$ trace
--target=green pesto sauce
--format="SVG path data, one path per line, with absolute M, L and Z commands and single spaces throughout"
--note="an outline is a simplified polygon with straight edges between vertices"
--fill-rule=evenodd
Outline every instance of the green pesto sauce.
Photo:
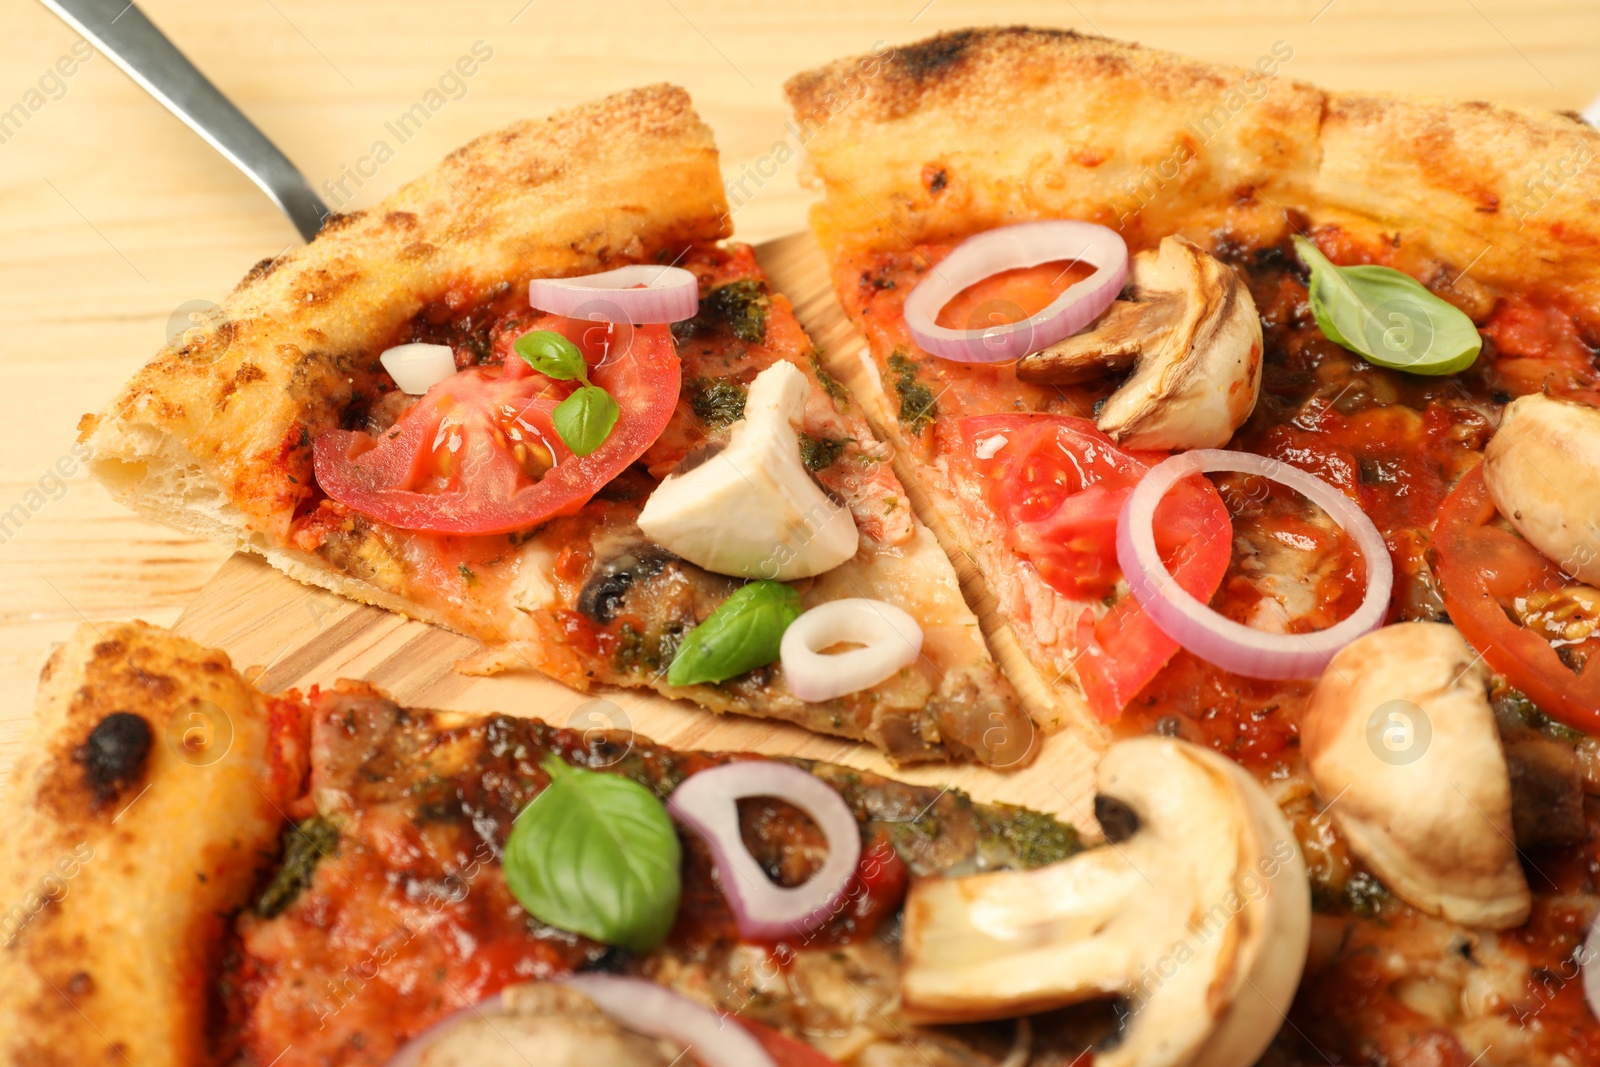
M 974 813 L 979 818 L 982 830 L 1008 847 L 1019 867 L 1026 869 L 1040 867 L 1065 860 L 1084 849 L 1076 828 L 1049 815 L 1010 805 L 994 805 L 976 807 Z
M 718 321 L 727 326 L 738 339 L 752 344 L 759 343 L 764 339 L 770 302 L 764 283 L 754 279 L 743 279 L 712 289 L 701 303 L 699 317 Z
M 720 430 L 743 418 L 747 396 L 745 388 L 730 378 L 695 378 L 688 383 L 686 389 L 692 411 L 709 430 Z
M 800 454 L 806 469 L 814 473 L 829 468 L 837 461 L 849 442 L 848 440 L 813 436 L 809 434 L 800 434 Z
M 897 350 L 889 357 L 888 366 L 895 377 L 894 388 L 899 400 L 899 421 L 919 436 L 937 417 L 938 409 L 935 395 L 918 378 L 919 364 L 905 356 L 903 352 Z
M 314 816 L 284 831 L 283 842 L 284 860 L 276 875 L 257 900 L 255 907 L 256 915 L 270 920 L 283 912 L 311 883 L 317 863 L 337 850 L 339 831 L 333 823 L 319 816 Z
M 814 348 L 809 356 L 810 362 L 815 375 L 826 394 L 838 405 L 842 406 L 847 404 L 849 399 L 849 392 L 843 384 L 826 370 L 822 362 L 820 349 Z

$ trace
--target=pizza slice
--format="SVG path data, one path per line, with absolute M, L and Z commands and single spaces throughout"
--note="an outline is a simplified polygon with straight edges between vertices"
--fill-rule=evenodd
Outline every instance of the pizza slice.
M 1175 739 L 1146 739 L 1113 749 L 1099 772 L 1101 818 L 1118 843 L 1089 847 L 1053 816 L 826 764 L 737 754 L 671 751 L 629 733 L 563 730 L 536 719 L 404 709 L 362 682 L 270 697 L 251 690 L 221 654 L 139 623 L 82 628 L 46 665 L 32 737 L 0 807 L 0 899 L 15 903 L 0 932 L 0 1065 L 22 1067 L 127 1061 L 145 1067 L 665 1066 L 693 1061 L 711 1067 L 892 1067 L 926 1063 L 992 1067 L 1093 1062 L 1104 1067 L 1252 1062 L 1276 1031 L 1307 952 L 1309 905 L 1306 875 L 1288 827 L 1262 788 L 1223 758 Z M 1186 963 L 1178 976 L 1155 976 L 1177 945 Z M 1189 921 L 1216 900 L 1234 902 L 1207 915 L 1202 934 Z
M 222 306 L 219 320 L 190 333 L 140 371 L 107 410 L 82 424 L 94 474 L 124 503 L 155 519 L 260 553 L 289 576 L 480 638 L 488 647 L 465 670 L 533 668 L 582 690 L 596 684 L 645 687 L 713 709 L 774 718 L 876 745 L 898 762 L 963 759 L 1016 767 L 1035 751 L 1033 723 L 989 654 L 948 561 L 911 511 L 882 446 L 743 245 L 720 245 L 728 220 L 712 138 L 680 89 L 642 89 L 481 138 L 371 210 L 332 219 L 312 244 L 257 266 Z M 779 638 L 805 612 L 786 654 Z
M 1007 666 L 1019 680 L 1036 671 L 1087 736 L 1124 716 L 1147 726 L 1180 712 L 1230 751 L 1266 756 L 1291 737 L 1278 686 L 1220 674 L 1151 624 L 1118 560 L 1118 511 L 1144 471 L 1174 451 L 1228 447 L 1295 464 L 1360 502 L 1394 552 L 1396 618 L 1440 618 L 1442 592 L 1427 553 L 1441 500 L 1479 458 L 1508 400 L 1540 391 L 1592 405 L 1600 401 L 1595 349 L 1600 310 L 1594 222 L 1596 131 L 1572 115 L 1326 93 L 1283 76 L 1284 44 L 1245 71 L 1064 31 L 1018 28 L 959 31 L 899 49 L 866 81 L 852 58 L 795 77 L 786 85 L 823 198 L 811 216 L 840 301 L 865 337 L 865 375 L 843 362 L 834 371 L 858 385 L 877 431 L 896 449 L 897 469 L 950 552 L 972 557 L 1025 655 Z M 1215 486 L 1182 485 L 1155 516 L 1154 535 L 1166 563 L 1187 593 L 1253 628 L 1315 632 L 1351 612 L 1367 590 L 1357 551 L 1325 514 L 1254 476 L 1228 473 Z M 1470 318 L 1452 355 L 1483 349 L 1463 367 L 1413 366 L 1435 338 L 1428 318 L 1413 330 L 1411 295 L 1391 286 L 1358 307 L 1350 348 L 1318 328 L 1327 290 L 1308 295 L 1302 233 L 1334 264 L 1382 264 L 1407 273 Z M 1538 666 L 1500 654 L 1493 663 L 1525 689 L 1537 688 Z M 1568 554 L 1600 556 L 1593 526 Z M 1253 725 L 1205 716 L 1219 702 Z M 826 105 L 850 86 L 854 103 L 832 115 Z M 1369 341 L 1380 349 L 1375 361 L 1352 350 Z M 1382 362 L 1384 345 L 1400 346 L 1400 362 Z M 1583 685 L 1590 707 L 1600 703 L 1593 678 Z
M 1308 858 L 1320 947 L 1267 1064 L 1568 1064 L 1600 1040 L 1593 861 L 1600 782 L 1590 765 L 1600 713 L 1600 289 L 1599 132 L 1572 114 L 1325 92 L 1282 76 L 1282 48 L 1245 71 L 1056 30 L 965 30 L 899 49 L 866 81 L 848 59 L 788 83 L 824 199 L 812 215 L 840 299 L 866 339 L 856 389 L 947 549 L 972 556 L 1027 658 L 1087 734 L 1180 736 L 1226 754 L 1270 785 Z M 823 106 L 849 89 L 853 103 L 824 119 Z

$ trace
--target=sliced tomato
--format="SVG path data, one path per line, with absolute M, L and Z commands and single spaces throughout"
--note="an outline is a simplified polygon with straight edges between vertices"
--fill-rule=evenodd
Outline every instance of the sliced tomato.
M 617 402 L 621 413 L 607 440 L 587 456 L 575 456 L 555 433 L 550 414 L 577 383 L 552 381 L 513 356 L 500 367 L 469 367 L 431 388 L 378 441 L 360 431 L 328 431 L 317 438 L 313 449 L 318 485 L 330 497 L 366 515 L 400 528 L 452 534 L 497 534 L 526 529 L 577 510 L 644 453 L 668 425 L 679 396 L 680 366 L 668 327 L 599 326 L 586 320 L 552 319 L 540 325 L 569 337 L 585 354 L 591 382 L 606 389 Z
M 1435 563 L 1446 609 L 1458 630 L 1484 657 L 1485 661 L 1548 715 L 1587 733 L 1600 732 L 1600 654 L 1588 656 L 1580 672 L 1570 668 L 1541 634 L 1521 624 L 1508 610 L 1515 599 L 1541 589 L 1557 589 L 1570 583 L 1560 569 L 1515 532 L 1494 524 L 1497 512 L 1479 466 L 1465 476 L 1445 500 L 1434 531 Z
M 737 1022 L 754 1036 L 779 1067 L 840 1067 L 837 1062 L 803 1043 L 788 1037 L 777 1030 L 759 1022 L 735 1015 Z
M 1115 548 L 1117 521 L 1129 492 L 1165 453 L 1123 450 L 1089 421 L 1076 417 L 1040 414 L 974 416 L 960 421 L 959 428 L 974 475 L 982 480 L 986 501 L 1005 527 L 1008 545 L 1037 569 L 1044 582 L 1074 600 L 1109 601 L 1109 609 L 1097 619 L 1093 609 L 1084 609 L 1077 622 L 1077 673 L 1088 703 L 1102 720 L 1111 721 L 1171 658 L 1178 646 L 1157 627 L 1131 595 L 1116 593 L 1121 575 Z M 1204 602 L 1218 589 L 1231 558 L 1232 522 L 1219 494 L 1209 480 L 1197 475 L 1174 486 L 1155 512 L 1155 539 L 1162 558 L 1183 589 Z

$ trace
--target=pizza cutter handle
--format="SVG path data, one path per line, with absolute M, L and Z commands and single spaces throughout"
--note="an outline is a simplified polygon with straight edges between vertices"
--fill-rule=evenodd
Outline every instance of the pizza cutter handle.
M 42 0 L 43 4 L 68 23 L 241 170 L 279 206 L 307 241 L 314 237 L 331 211 L 292 162 L 171 43 L 130 0 Z

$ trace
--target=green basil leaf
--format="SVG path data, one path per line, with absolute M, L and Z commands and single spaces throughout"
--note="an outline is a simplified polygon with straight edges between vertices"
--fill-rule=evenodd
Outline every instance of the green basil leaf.
M 1482 347 L 1482 338 L 1468 315 L 1432 293 L 1412 277 L 1394 269 L 1378 266 L 1337 267 L 1307 239 L 1298 235 L 1293 240 L 1301 258 L 1310 270 L 1309 296 L 1314 317 L 1324 336 L 1378 366 L 1423 375 L 1449 375 L 1470 368 Z
M 681 892 L 681 845 L 662 801 L 648 789 L 626 777 L 571 767 L 552 755 L 543 763 L 551 782 L 518 816 L 504 850 L 503 867 L 509 890 L 532 916 L 551 926 L 642 953 L 658 946 L 670 931 L 677 914 Z
M 563 400 L 552 412 L 552 420 L 555 430 L 568 447 L 578 456 L 587 456 L 603 444 L 618 420 L 620 412 L 616 401 L 600 386 L 584 385 Z
M 521 335 L 515 341 L 513 346 L 516 353 L 538 371 L 555 380 L 587 380 L 587 366 L 582 354 L 575 344 L 559 333 L 548 330 L 538 330 Z
M 777 581 L 759 580 L 739 588 L 708 617 L 684 637 L 666 677 L 669 685 L 684 686 L 723 681 L 777 660 L 783 633 L 802 613 L 801 598 L 794 589 Z

